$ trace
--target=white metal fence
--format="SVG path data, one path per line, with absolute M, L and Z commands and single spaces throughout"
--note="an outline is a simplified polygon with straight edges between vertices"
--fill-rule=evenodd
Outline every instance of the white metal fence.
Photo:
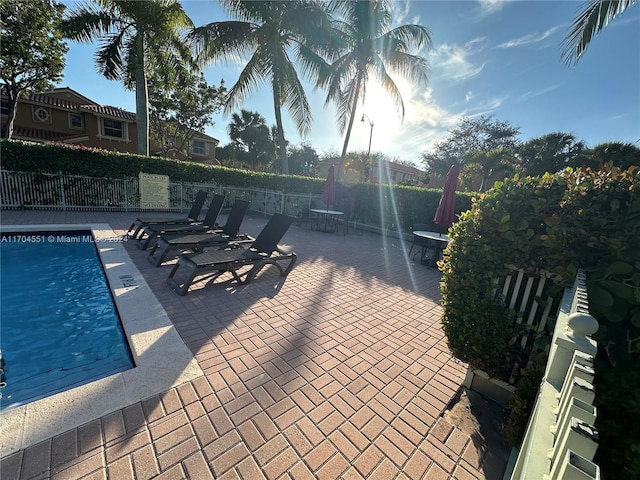
M 586 286 L 586 275 L 581 271 L 577 275 L 574 287 L 565 291 L 554 333 L 548 362 L 531 417 L 511 476 L 511 480 L 591 480 L 600 478 L 599 467 L 592 462 L 598 446 L 598 433 L 595 427 L 596 411 L 592 404 L 595 394 L 593 383 L 593 360 L 597 350 L 597 343 L 589 337 L 598 330 L 598 322 L 588 314 Z
M 6 171 L 0 169 L 0 208 L 5 209 L 135 211 L 143 210 L 140 206 L 139 178 L 116 179 L 57 174 Z M 185 211 L 189 209 L 198 190 L 206 190 L 210 195 L 223 193 L 226 197 L 225 207 L 230 207 L 237 197 L 250 201 L 250 211 L 271 215 L 277 212 L 299 217 L 304 205 L 312 208 L 321 200 L 319 195 L 290 194 L 262 189 L 234 187 L 201 183 L 169 182 L 169 208 L 164 211 Z

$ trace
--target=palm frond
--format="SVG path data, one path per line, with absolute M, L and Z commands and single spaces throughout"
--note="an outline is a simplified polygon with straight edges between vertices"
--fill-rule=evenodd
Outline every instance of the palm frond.
M 259 28 L 256 24 L 240 21 L 225 21 L 212 23 L 191 30 L 186 37 L 186 41 L 194 47 L 198 60 L 202 64 L 206 64 L 220 60 L 231 60 L 244 55 L 253 54 L 258 45 L 255 32 Z
M 584 7 L 574 20 L 571 31 L 565 38 L 562 43 L 563 47 L 561 58 L 566 65 L 575 65 L 585 52 L 588 46 L 592 40 L 611 20 L 620 15 L 628 8 L 639 0 L 590 0 L 585 3 Z
M 279 69 L 283 95 L 282 96 L 283 104 L 291 114 L 297 129 L 302 135 L 306 135 L 309 131 L 311 127 L 313 119 L 310 106 L 303 87 L 296 73 L 294 66 L 288 57 L 284 56 L 283 61 Z
M 122 55 L 122 51 L 126 40 L 125 32 L 119 32 L 103 36 L 95 55 L 95 59 L 98 72 L 110 80 L 123 80 L 123 76 L 125 69 L 125 63 Z
M 105 11 L 100 10 L 92 5 L 80 5 L 82 6 L 68 10 L 62 22 L 61 28 L 65 36 L 71 40 L 83 43 L 90 43 L 101 36 L 108 33 L 117 28 L 117 26 L 122 22 Z
M 402 121 L 404 119 L 405 111 L 404 103 L 400 92 L 395 82 L 389 75 L 384 64 L 381 60 L 378 64 L 374 65 L 374 73 L 378 81 L 382 86 L 383 88 L 391 98 L 393 103 L 401 117 Z
M 245 103 L 246 99 L 257 90 L 259 86 L 269 78 L 270 70 L 270 64 L 265 57 L 267 56 L 264 48 L 259 48 L 244 67 L 236 82 L 227 94 L 227 100 L 224 111 L 227 114 L 236 109 L 241 105 Z

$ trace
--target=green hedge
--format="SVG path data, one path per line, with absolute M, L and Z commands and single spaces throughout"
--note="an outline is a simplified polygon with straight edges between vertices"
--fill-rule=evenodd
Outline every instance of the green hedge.
M 45 173 L 58 173 L 109 178 L 124 178 L 135 177 L 141 172 L 168 175 L 172 181 L 211 183 L 229 186 L 258 188 L 295 194 L 321 195 L 324 185 L 324 179 L 290 175 L 281 175 L 228 168 L 154 157 L 148 157 L 64 144 L 47 144 L 2 140 L 0 144 L 2 168 L 6 170 Z M 363 223 L 388 229 L 409 232 L 414 223 L 430 223 L 434 216 L 442 191 L 433 189 L 399 186 L 381 186 L 370 184 L 344 185 L 337 184 L 337 199 L 341 208 L 346 208 L 352 203 L 356 219 Z M 457 193 L 456 209 L 459 214 L 471 207 L 471 194 Z
M 543 270 L 567 285 L 573 281 L 578 268 L 586 269 L 591 314 L 599 321 L 600 328 L 594 337 L 598 342 L 599 350 L 596 360 L 596 406 L 599 411 L 596 427 L 600 430 L 600 445 L 596 459 L 608 479 L 638 478 L 640 474 L 640 198 L 640 168 L 633 167 L 626 171 L 608 167 L 596 172 L 586 169 L 533 178 L 519 178 L 497 183 L 494 189 L 476 199 L 473 206 L 451 230 L 452 242 L 446 250 L 443 262 L 443 325 L 451 351 L 459 358 L 506 381 L 515 354 L 511 347 L 514 331 L 513 320 L 507 308 L 500 306 L 491 280 L 508 274 L 507 264 L 534 274 Z

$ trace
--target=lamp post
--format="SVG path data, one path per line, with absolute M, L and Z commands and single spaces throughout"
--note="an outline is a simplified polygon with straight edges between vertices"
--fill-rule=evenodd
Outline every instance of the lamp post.
M 370 155 L 372 139 L 372 135 L 374 124 L 372 120 L 364 113 L 361 118 L 361 122 L 364 123 L 366 118 L 370 126 L 370 133 L 368 149 L 367 154 L 367 160 L 368 164 L 365 170 L 365 182 L 368 182 L 369 180 L 371 164 L 370 159 Z

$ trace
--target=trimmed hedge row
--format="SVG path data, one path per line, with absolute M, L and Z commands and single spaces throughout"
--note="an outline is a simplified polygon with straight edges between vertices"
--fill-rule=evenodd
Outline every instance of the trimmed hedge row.
M 449 231 L 453 240 L 445 251 L 443 263 L 443 326 L 452 352 L 459 358 L 504 380 L 515 354 L 511 344 L 515 334 L 512 313 L 498 301 L 492 280 L 508 274 L 507 265 L 512 265 L 534 275 L 544 271 L 569 285 L 580 267 L 586 270 L 591 314 L 599 321 L 600 329 L 594 336 L 600 348 L 595 363 L 596 406 L 599 411 L 596 427 L 600 430 L 600 446 L 595 460 L 609 479 L 634 479 L 640 476 L 640 341 L 640 167 L 634 166 L 625 171 L 607 166 L 599 171 L 569 169 L 563 174 L 531 178 L 518 178 L 496 183 L 495 188 L 474 200 L 473 206 Z M 540 343 L 550 342 L 551 337 L 539 338 Z
M 294 194 L 304 194 L 321 195 L 324 185 L 324 179 L 256 172 L 155 157 L 148 157 L 64 144 L 47 144 L 2 140 L 0 144 L 2 168 L 6 170 L 45 173 L 58 173 L 107 178 L 126 178 L 135 177 L 141 172 L 168 175 L 172 181 L 181 182 L 213 183 L 222 185 L 279 191 Z M 442 191 L 440 190 L 401 186 L 379 186 L 374 184 L 338 185 L 336 189 L 339 208 L 352 210 L 359 222 L 387 229 L 408 232 L 414 223 L 428 223 L 433 219 Z M 456 210 L 459 214 L 471 207 L 471 194 L 457 193 Z

